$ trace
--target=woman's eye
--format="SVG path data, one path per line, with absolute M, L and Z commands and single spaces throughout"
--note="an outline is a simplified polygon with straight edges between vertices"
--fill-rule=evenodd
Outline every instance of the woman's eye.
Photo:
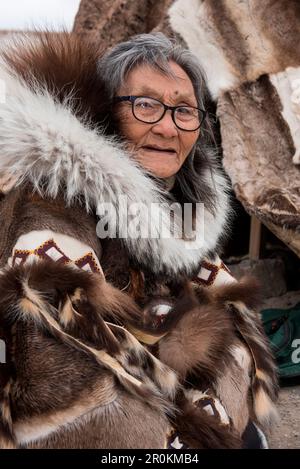
M 177 108 L 177 113 L 185 115 L 193 115 L 193 109 L 187 108 L 188 107 L 184 107 L 180 108 Z
M 178 107 L 176 110 L 176 117 L 182 121 L 194 120 L 197 116 L 197 112 L 194 108 L 188 107 Z
M 153 108 L 153 104 L 151 102 L 145 101 L 140 101 L 136 103 L 136 106 L 143 109 L 149 109 Z
M 140 102 L 140 107 L 145 108 L 150 108 L 152 107 L 151 103 L 146 102 L 142 102 L 141 104 Z

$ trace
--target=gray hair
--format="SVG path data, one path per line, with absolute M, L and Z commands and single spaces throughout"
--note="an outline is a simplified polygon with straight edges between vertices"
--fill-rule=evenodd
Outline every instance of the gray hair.
M 208 96 L 205 75 L 201 68 L 197 59 L 190 51 L 161 33 L 153 33 L 149 34 L 141 34 L 133 37 L 128 40 L 118 44 L 109 51 L 99 60 L 98 67 L 99 76 L 104 82 L 108 95 L 111 100 L 115 97 L 119 89 L 124 83 L 129 72 L 140 65 L 147 64 L 167 75 L 174 76 L 168 62 L 173 61 L 187 73 L 192 83 L 199 108 L 205 109 Z M 201 128 L 200 136 L 194 147 L 176 176 L 176 186 L 180 194 L 180 199 L 184 202 L 202 202 L 213 211 L 215 203 L 215 196 L 203 177 L 204 172 L 207 167 L 213 169 L 214 156 L 212 150 L 216 145 L 209 116 L 206 116 Z

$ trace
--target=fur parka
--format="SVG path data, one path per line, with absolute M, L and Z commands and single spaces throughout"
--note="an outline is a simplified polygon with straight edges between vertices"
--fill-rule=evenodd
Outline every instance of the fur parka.
M 6 344 L 6 359 L 0 369 L 0 448 L 148 448 L 182 447 L 203 448 L 241 448 L 241 435 L 249 418 L 264 424 L 275 414 L 274 405 L 277 391 L 275 366 L 256 309 L 255 283 L 248 278 L 236 283 L 218 256 L 219 250 L 227 231 L 230 211 L 226 179 L 216 165 L 203 167 L 203 184 L 215 192 L 215 207 L 204 208 L 205 237 L 203 242 L 172 238 L 130 238 L 100 240 L 97 236 L 97 221 L 103 214 L 103 204 L 111 203 L 119 214 L 118 197 L 125 194 L 129 203 L 168 205 L 168 194 L 132 160 L 118 141 L 107 135 L 102 122 L 110 112 L 110 104 L 97 71 L 98 49 L 67 33 L 56 35 L 47 33 L 31 39 L 25 38 L 1 52 L 0 79 L 4 80 L 6 92 L 4 103 L 0 105 L 0 163 L 1 189 L 0 212 L 0 339 Z M 226 397 L 229 382 L 246 367 L 244 392 L 246 416 L 242 423 Z M 154 214 L 151 228 L 156 236 L 160 229 L 160 214 Z M 123 234 L 126 222 L 119 215 L 115 227 Z M 217 418 L 205 409 L 207 399 L 211 409 L 216 410 Z M 147 222 L 141 211 L 139 222 Z

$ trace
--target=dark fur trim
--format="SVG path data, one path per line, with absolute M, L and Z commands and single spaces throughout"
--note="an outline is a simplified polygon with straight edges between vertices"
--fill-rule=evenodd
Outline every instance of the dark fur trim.
M 94 321 L 105 320 L 114 320 L 115 322 L 123 324 L 135 320 L 140 316 L 140 312 L 138 308 L 128 295 L 124 294 L 106 282 L 101 275 L 83 271 L 76 268 L 51 261 L 44 260 L 30 265 L 21 266 L 17 266 L 13 268 L 7 268 L 3 277 L 0 277 L 0 285 L 2 294 L 1 303 L 8 306 L 17 299 L 14 297 L 16 290 L 20 299 L 23 293 L 21 285 L 24 280 L 28 281 L 28 286 L 34 290 L 42 293 L 43 299 L 49 302 L 53 307 L 58 308 L 60 300 L 64 304 L 68 297 L 73 296 L 73 303 L 84 305 L 84 302 L 89 301 L 90 305 L 95 308 L 97 317 L 94 317 Z M 78 321 L 86 321 L 85 327 L 90 331 L 93 322 L 88 313 L 81 318 L 77 317 Z M 78 291 L 85 294 L 80 294 L 76 297 L 73 292 Z M 82 332 L 88 335 L 89 332 Z
M 215 289 L 215 295 L 217 299 L 223 303 L 230 302 L 235 302 L 240 301 L 244 303 L 248 308 L 254 309 L 258 307 L 262 302 L 263 298 L 261 286 L 259 282 L 255 277 L 249 276 L 244 276 L 237 282 L 222 286 Z
M 181 285 L 177 285 L 176 297 L 174 291 L 166 289 L 165 295 L 155 295 L 154 293 L 147 296 L 143 296 L 141 304 L 145 305 L 144 306 L 137 323 L 131 323 L 138 329 L 142 331 L 153 335 L 154 336 L 159 336 L 167 333 L 174 329 L 182 318 L 190 311 L 197 307 L 199 303 L 198 303 L 197 298 L 189 282 L 186 282 Z M 170 304 L 171 310 L 165 317 L 163 321 L 154 325 L 154 321 L 157 317 L 154 308 L 162 304 Z M 141 291 L 143 291 L 143 285 L 141 285 Z
M 178 400 L 178 406 L 182 411 L 174 421 L 174 426 L 178 432 L 180 440 L 184 441 L 190 448 L 209 449 L 236 449 L 241 448 L 241 441 L 238 435 L 229 428 L 223 425 L 219 424 L 217 420 L 212 416 L 208 415 L 204 409 L 198 408 L 184 398 Z
M 42 85 L 62 103 L 66 101 L 72 94 L 72 110 L 77 117 L 88 117 L 95 124 L 100 124 L 107 114 L 110 107 L 105 97 L 103 82 L 98 78 L 96 67 L 98 59 L 102 55 L 101 46 L 94 41 L 90 42 L 73 33 L 65 32 L 58 34 L 50 32 L 37 32 L 37 37 L 33 40 L 23 36 L 24 47 L 20 47 L 20 37 L 10 44 L 9 50 L 3 52 L 3 58 L 13 72 L 18 76 L 23 78 L 28 85 L 36 89 L 36 84 Z
M 188 373 L 193 371 L 202 374 L 207 378 L 214 382 L 222 371 L 234 333 L 232 322 L 228 312 L 223 308 L 213 302 L 209 305 L 199 305 L 188 312 L 183 316 L 172 331 L 160 340 L 159 347 L 159 356 L 161 360 L 173 369 L 177 371 L 182 379 L 185 379 Z

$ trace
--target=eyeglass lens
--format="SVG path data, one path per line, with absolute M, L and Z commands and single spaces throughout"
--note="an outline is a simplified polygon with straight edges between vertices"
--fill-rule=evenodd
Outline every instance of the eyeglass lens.
M 144 97 L 139 97 L 135 99 L 133 106 L 133 112 L 136 118 L 146 123 L 154 123 L 159 121 L 162 117 L 165 111 L 165 109 L 162 103 L 156 99 Z M 202 115 L 201 111 L 196 108 L 189 106 L 181 106 L 177 107 L 174 113 L 174 120 L 177 126 L 185 130 L 196 130 L 200 126 L 202 119 Z

